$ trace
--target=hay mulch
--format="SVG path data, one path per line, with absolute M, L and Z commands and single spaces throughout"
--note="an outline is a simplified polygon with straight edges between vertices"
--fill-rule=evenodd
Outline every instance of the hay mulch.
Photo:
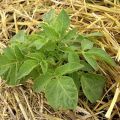
M 37 27 L 41 21 L 42 15 L 48 11 L 52 8 L 57 10 L 55 11 L 59 13 L 60 10 L 64 8 L 69 14 L 71 18 L 71 27 L 77 27 L 79 32 L 82 33 L 100 32 L 104 34 L 102 37 L 96 40 L 96 41 L 100 47 L 107 50 L 107 51 L 116 62 L 118 67 L 114 68 L 106 65 L 100 64 L 101 69 L 102 73 L 106 76 L 107 79 L 104 94 L 101 100 L 94 104 L 89 103 L 84 96 L 80 95 L 78 106 L 75 111 L 55 111 L 48 105 L 43 93 L 34 93 L 31 86 L 31 82 L 28 82 L 24 85 L 13 87 L 6 85 L 4 81 L 0 79 L 0 120 L 105 120 L 108 118 L 111 120 L 120 120 L 120 95 L 119 97 L 120 89 L 119 85 L 120 81 L 120 62 L 119 64 L 120 56 L 120 44 L 119 46 L 120 40 L 120 1 L 118 0 L 59 0 L 2 0 L 0 3 L 0 49 L 2 49 L 8 42 L 10 38 L 20 30 L 24 30 L 28 33 L 33 33 L 37 31 Z

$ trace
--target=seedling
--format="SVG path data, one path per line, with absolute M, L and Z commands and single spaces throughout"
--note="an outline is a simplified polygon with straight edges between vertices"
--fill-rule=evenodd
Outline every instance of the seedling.
M 115 64 L 111 58 L 105 51 L 100 48 L 95 47 L 96 45 L 91 40 L 92 35 L 98 35 L 100 34 L 82 35 L 79 34 L 76 29 L 70 28 L 70 20 L 68 15 L 63 9 L 58 16 L 56 15 L 54 10 L 50 10 L 49 12 L 45 14 L 43 18 L 43 22 L 40 26 L 41 31 L 34 34 L 28 35 L 23 31 L 18 32 L 10 41 L 8 47 L 4 49 L 4 52 L 0 56 L 0 75 L 4 81 L 6 79 L 6 83 L 10 85 L 15 85 L 24 84 L 25 80 L 32 79 L 33 81 L 33 89 L 37 92 L 44 92 L 49 104 L 55 109 L 75 109 L 77 105 L 80 87 L 82 88 L 83 92 L 89 101 L 93 103 L 101 97 L 103 90 L 105 82 L 105 78 L 100 74 L 96 74 L 99 68 L 97 63 L 101 60 L 106 62 L 106 63 L 114 66 Z

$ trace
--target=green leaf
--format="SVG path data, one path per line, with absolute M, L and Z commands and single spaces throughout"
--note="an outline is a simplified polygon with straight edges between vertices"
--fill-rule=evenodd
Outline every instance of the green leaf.
M 44 35 L 43 31 L 39 32 L 41 33 L 32 33 L 32 34 L 28 36 L 28 41 L 26 42 L 31 43 L 32 43 L 37 40 L 42 39 L 44 39 L 45 35 L 44 37 L 45 33 Z
M 11 38 L 11 42 L 16 41 L 23 42 L 27 40 L 27 36 L 25 32 L 26 31 L 19 31 L 18 33 Z
M 24 77 L 30 73 L 38 64 L 35 60 L 28 60 L 24 61 L 24 62 L 21 66 L 19 70 L 17 78 L 18 76 L 18 79 L 20 79 Z
M 12 61 L 6 56 L 5 55 L 1 55 L 0 58 L 0 67 L 7 67 L 12 64 L 15 64 L 16 61 Z
M 63 40 L 64 42 L 69 41 L 76 38 L 77 36 L 77 35 L 76 31 L 77 33 L 76 29 L 73 29 L 68 32 L 67 33 L 64 37 Z
M 59 38 L 59 37 L 58 33 L 53 29 L 55 28 L 53 28 L 47 24 L 43 24 L 43 26 L 42 26 L 44 30 L 44 32 L 46 36 L 45 40 L 47 37 L 47 39 L 55 41 L 55 40 Z
M 61 35 L 66 31 L 70 24 L 70 22 L 68 14 L 63 10 L 62 10 L 58 16 L 53 26 L 53 27 L 56 31 L 56 32 L 61 34 Z
M 80 60 L 80 64 L 84 65 L 84 66 L 81 70 L 90 72 L 94 70 L 90 64 L 89 64 L 85 61 L 84 60 Z
M 86 53 L 83 53 L 83 55 L 85 59 L 93 68 L 93 69 L 97 71 L 98 69 L 98 65 L 95 59 L 90 55 Z
M 85 95 L 88 99 L 89 100 L 91 100 L 89 101 L 93 103 L 100 99 L 101 95 L 102 95 L 104 86 L 105 84 L 105 80 L 103 76 L 95 74 L 91 74 L 87 73 L 88 74 L 83 74 L 81 78 L 81 82 L 83 91 Z
M 47 74 L 43 74 L 38 77 L 34 82 L 33 89 L 37 92 L 43 92 L 44 91 L 47 84 L 51 79 L 53 76 L 51 73 L 45 73 Z M 51 88 L 50 87 L 50 89 L 51 89 Z
M 109 64 L 115 66 L 116 65 L 114 61 L 112 59 L 105 51 L 100 48 L 92 48 L 91 50 L 87 51 L 87 55 L 88 54 L 92 56 L 95 56 L 99 59 L 103 60 Z
M 49 65 L 56 65 L 55 59 L 50 56 L 50 57 L 47 58 L 47 61 Z
M 77 105 L 78 97 L 78 92 L 76 87 L 74 83 L 72 78 L 66 76 L 62 76 L 59 78 L 53 79 L 50 81 L 49 82 L 46 87 L 45 91 L 45 95 L 47 99 L 49 104 L 55 109 L 75 109 Z
M 48 40 L 42 38 L 38 38 L 40 39 L 35 40 L 31 45 L 36 47 L 37 50 L 41 49 L 44 45 L 48 43 Z
M 99 37 L 103 36 L 103 34 L 99 32 L 94 32 L 92 33 L 84 35 L 87 37 Z
M 27 80 L 30 78 L 32 78 L 33 82 L 40 74 L 40 66 L 38 66 L 32 70 L 28 76 L 25 77 L 29 78 Z
M 19 63 L 24 60 L 24 56 L 18 47 L 12 48 L 9 47 L 4 50 L 4 54 L 0 56 L 0 67 L 7 67 L 13 64 Z
M 78 90 L 79 91 L 81 84 L 80 80 L 80 76 L 78 72 L 74 72 L 70 74 L 69 77 L 71 77 L 73 80 Z
M 63 75 L 69 73 L 71 73 L 77 71 L 82 68 L 85 67 L 79 63 L 73 62 L 75 63 L 68 63 L 64 65 L 62 65 L 57 68 L 56 67 L 55 74 L 58 75 Z
M 9 69 L 4 73 L 5 74 L 1 76 L 2 79 L 8 81 L 9 79 L 9 78 L 11 71 L 11 67 L 9 67 Z
M 18 46 L 14 46 L 16 47 L 13 49 L 15 49 L 15 53 L 16 59 L 20 61 L 24 59 L 24 55 L 21 50 L 20 50 Z
M 6 66 L 2 66 L 1 68 L 0 66 L 0 76 L 7 72 L 9 68 L 9 66 L 5 67 Z
M 49 41 L 48 42 L 45 46 L 44 48 L 48 51 L 53 51 L 51 52 L 55 51 L 56 46 L 56 42 L 51 40 Z
M 82 35 L 79 35 L 79 33 L 76 39 L 79 43 L 80 42 L 85 39 L 86 39 L 86 37 Z
M 48 23 L 54 22 L 53 21 L 55 18 L 55 10 L 53 9 L 52 8 L 49 12 L 43 15 L 43 20 Z
M 91 40 L 85 39 L 81 41 L 81 47 L 83 51 L 86 50 L 91 49 L 93 46 L 93 42 L 89 41 Z
M 44 75 L 46 73 L 48 69 L 48 65 L 47 61 L 43 60 L 40 62 L 40 64 Z
M 68 62 L 71 63 L 75 63 L 73 62 L 80 63 L 80 59 L 78 54 L 73 51 L 71 51 L 70 53 L 69 51 L 68 58 Z
M 4 52 L 4 56 L 5 56 L 10 60 L 15 60 L 16 58 L 15 54 L 15 50 L 12 48 L 8 47 L 6 48 L 5 48 Z
M 10 72 L 8 77 L 7 80 L 7 84 L 12 85 L 17 85 L 19 82 L 17 78 L 18 66 L 18 64 L 15 64 L 11 65 L 10 69 L 9 73 Z
M 27 57 L 35 60 L 40 61 L 43 59 L 45 59 L 45 57 L 43 53 L 41 52 L 36 52 L 34 53 L 29 53 L 27 56 Z

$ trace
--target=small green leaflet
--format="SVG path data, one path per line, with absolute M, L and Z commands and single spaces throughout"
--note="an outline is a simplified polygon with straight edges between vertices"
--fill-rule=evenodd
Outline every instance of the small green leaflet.
M 86 50 L 91 49 L 93 46 L 93 42 L 91 42 L 91 41 L 87 39 L 83 39 L 81 42 L 81 47 L 83 51 Z
M 16 45 L 15 48 L 11 48 L 9 47 L 4 50 L 4 54 L 0 55 L 0 67 L 5 66 L 3 67 L 8 66 L 9 66 L 13 64 L 18 63 L 24 60 L 24 56 L 21 51 Z
M 44 54 L 40 52 L 34 52 L 36 53 L 31 53 L 27 55 L 27 57 L 35 60 L 40 61 L 45 58 Z
M 83 74 L 81 78 L 82 89 L 85 95 L 88 99 L 89 101 L 90 99 L 90 102 L 94 103 L 95 102 L 99 99 L 100 99 L 101 96 L 103 92 L 103 89 L 105 84 L 105 80 L 103 76 L 95 74 L 91 74 L 87 73 L 85 74 Z
M 0 55 L 0 67 L 7 67 L 18 62 L 19 61 L 14 61 L 10 60 L 7 56 L 3 55 Z
M 76 38 L 77 37 L 77 33 L 76 29 L 73 29 L 68 32 L 67 33 L 64 37 L 63 40 L 65 42 L 71 41 L 71 40 Z
M 58 33 L 49 25 L 47 24 L 43 24 L 43 26 L 42 26 L 44 30 L 45 31 L 43 31 L 46 36 L 45 40 L 47 37 L 49 40 L 56 41 L 56 39 L 60 38 L 59 37 Z
M 92 33 L 84 35 L 87 37 L 99 37 L 103 36 L 103 34 L 99 32 L 94 32 Z
M 81 85 L 80 78 L 81 77 L 79 73 L 78 72 L 74 72 L 70 74 L 69 77 L 71 77 L 73 80 L 79 92 L 79 90 Z
M 47 74 L 43 74 L 38 77 L 34 82 L 33 89 L 37 92 L 43 92 L 44 91 L 47 84 L 49 82 L 53 76 L 51 73 L 45 73 Z
M 19 64 L 15 64 L 11 65 L 11 66 L 9 70 L 10 73 L 7 79 L 7 83 L 10 85 L 15 85 L 19 83 L 18 79 L 17 79 L 18 65 Z
M 39 71 L 41 70 L 40 66 L 37 66 L 37 67 L 33 69 L 30 73 L 30 74 L 23 78 L 29 78 L 23 81 L 23 82 L 29 79 L 30 77 L 33 81 L 39 76 L 40 72 Z
M 55 10 L 53 9 L 52 8 L 49 12 L 43 15 L 43 21 L 48 22 L 46 23 L 50 23 L 54 21 L 55 17 Z
M 48 64 L 46 60 L 42 60 L 40 63 L 42 70 L 43 74 L 45 74 L 47 72 L 48 68 Z
M 75 39 L 79 42 L 83 41 L 82 40 L 86 39 L 86 37 L 82 35 L 78 34 L 77 38 Z
M 62 76 L 60 77 L 59 77 L 55 79 L 50 80 L 46 87 L 45 91 L 45 95 L 48 101 L 48 102 L 53 108 L 58 109 L 75 109 L 77 105 L 78 97 L 78 93 L 77 88 L 74 83 L 72 78 L 66 76 Z
M 30 73 L 38 64 L 37 61 L 33 60 L 28 60 L 24 61 L 24 62 L 21 66 L 18 72 L 18 74 L 17 78 L 20 79 L 24 77 Z
M 10 60 L 15 60 L 16 58 L 15 54 L 15 50 L 12 48 L 8 47 L 6 48 L 5 48 L 4 52 L 4 56 L 5 56 Z
M 44 49 L 48 50 L 46 51 L 50 51 L 54 52 L 56 47 L 56 42 L 51 40 L 44 46 Z
M 95 56 L 100 59 L 103 60 L 109 64 L 115 66 L 116 64 L 115 63 L 109 55 L 103 50 L 99 48 L 94 48 L 96 47 L 93 48 L 88 51 L 87 52 L 88 55 Z
M 77 71 L 82 68 L 85 67 L 79 63 L 73 62 L 75 63 L 68 63 L 64 65 L 62 65 L 57 68 L 56 67 L 55 74 L 58 75 L 66 75 L 64 74 L 71 73 Z
M 71 63 L 75 63 L 73 62 L 80 63 L 80 59 L 78 54 L 73 51 L 72 51 L 68 53 L 68 62 Z
M 5 66 L 7 67 L 3 66 L 1 67 L 0 68 L 0 76 L 7 72 L 9 68 L 9 66 Z
M 83 55 L 85 59 L 93 68 L 93 69 L 97 71 L 98 69 L 98 65 L 95 59 L 90 55 L 86 53 L 83 53 Z
M 25 32 L 26 31 L 19 31 L 16 35 L 12 37 L 11 42 L 16 41 L 23 42 L 27 40 L 27 36 Z
M 56 32 L 61 34 L 62 35 L 63 35 L 65 31 L 66 31 L 70 24 L 70 20 L 68 15 L 63 9 L 58 16 L 53 26 L 53 27 L 56 31 Z
M 80 64 L 81 64 L 85 66 L 80 70 L 85 71 L 92 72 L 94 70 L 90 64 L 83 60 L 80 60 Z
M 31 44 L 31 46 L 35 46 L 36 47 L 36 51 L 37 50 L 41 49 L 44 45 L 48 43 L 48 40 L 42 39 L 44 38 L 40 38 L 38 39 Z
M 15 55 L 17 60 L 22 61 L 24 59 L 24 55 L 18 46 L 15 46 L 14 51 L 15 49 Z

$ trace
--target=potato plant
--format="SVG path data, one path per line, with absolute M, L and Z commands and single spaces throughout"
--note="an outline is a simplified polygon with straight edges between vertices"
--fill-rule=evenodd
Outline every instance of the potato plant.
M 43 16 L 43 21 L 40 25 L 40 32 L 28 35 L 23 31 L 18 32 L 10 41 L 8 47 L 3 50 L 4 51 L 0 56 L 0 75 L 4 81 L 6 79 L 6 83 L 10 85 L 15 85 L 24 84 L 25 80 L 31 79 L 33 82 L 33 87 L 34 91 L 39 92 L 44 92 L 46 98 L 48 102 L 53 108 L 57 110 L 70 109 L 75 109 L 77 105 L 78 101 L 79 91 L 81 87 L 84 94 L 90 102 L 95 103 L 101 96 L 104 88 L 105 82 L 105 77 L 97 72 L 99 69 L 98 62 L 103 61 L 110 65 L 114 66 L 115 62 L 111 58 L 105 51 L 100 48 L 96 47 L 95 43 L 93 42 L 91 38 L 100 34 L 94 34 L 84 35 L 79 34 L 75 28 L 70 28 L 70 20 L 68 15 L 63 9 L 58 16 L 56 15 L 54 10 L 51 10 Z

